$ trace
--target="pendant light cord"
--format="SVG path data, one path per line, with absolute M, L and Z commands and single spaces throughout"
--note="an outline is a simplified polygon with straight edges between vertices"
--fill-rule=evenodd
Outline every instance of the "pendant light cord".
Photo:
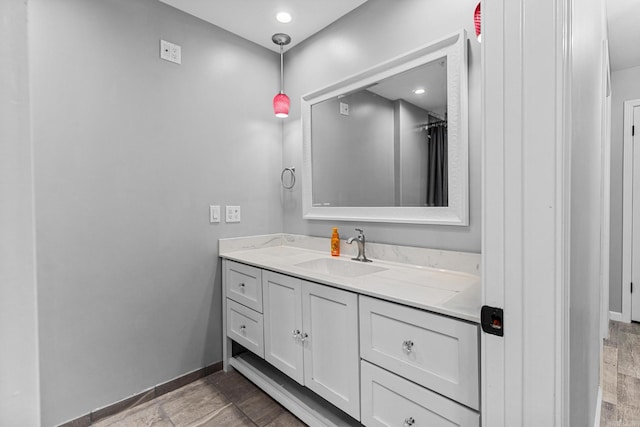
M 281 87 L 280 93 L 284 93 L 284 77 L 283 79 L 284 74 L 283 69 L 283 45 L 284 44 L 280 43 L 280 47 L 281 67 L 281 83 L 280 87 Z

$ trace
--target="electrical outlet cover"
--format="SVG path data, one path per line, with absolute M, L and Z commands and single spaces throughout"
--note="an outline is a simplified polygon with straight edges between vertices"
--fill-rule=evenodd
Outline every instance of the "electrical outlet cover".
M 160 57 L 165 60 L 176 63 L 177 64 L 181 64 L 181 46 L 174 44 L 164 40 L 160 40 Z
M 240 206 L 226 206 L 226 222 L 229 223 L 236 223 L 241 221 L 241 210 Z

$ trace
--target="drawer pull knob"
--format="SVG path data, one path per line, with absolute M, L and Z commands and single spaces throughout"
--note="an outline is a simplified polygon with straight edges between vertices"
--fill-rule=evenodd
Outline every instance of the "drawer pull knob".
M 302 333 L 300 336 L 301 341 L 304 342 L 309 338 L 309 335 L 306 333 Z
M 403 351 L 407 353 L 407 354 L 412 352 L 414 344 L 413 341 L 409 340 L 405 340 L 402 345 Z
M 246 287 L 245 286 L 245 283 L 239 283 L 239 287 L 242 288 Z
M 240 325 L 239 330 L 240 328 L 241 333 L 245 334 L 246 330 L 246 325 Z
M 404 420 L 404 427 L 408 427 L 412 426 L 415 422 L 414 418 L 413 417 L 409 417 Z
M 292 332 L 292 336 L 295 340 L 295 338 L 299 338 L 300 334 L 301 334 L 300 330 L 294 329 Z

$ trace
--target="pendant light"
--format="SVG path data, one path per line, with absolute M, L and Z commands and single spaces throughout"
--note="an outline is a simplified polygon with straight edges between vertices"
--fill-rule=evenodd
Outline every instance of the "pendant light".
M 481 43 L 481 2 L 479 2 L 476 7 L 474 13 L 474 18 L 475 32 L 479 43 L 480 41 Z
M 283 63 L 283 46 L 289 44 L 291 40 L 290 36 L 282 33 L 272 35 L 272 41 L 280 47 L 280 66 L 281 72 L 280 91 L 273 99 L 273 106 L 276 117 L 283 118 L 288 117 L 290 105 L 290 99 L 284 92 Z

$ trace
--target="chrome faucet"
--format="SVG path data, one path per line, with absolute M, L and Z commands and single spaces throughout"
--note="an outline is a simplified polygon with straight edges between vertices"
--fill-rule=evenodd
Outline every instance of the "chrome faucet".
M 356 240 L 358 248 L 358 253 L 357 257 L 351 259 L 356 261 L 365 262 L 373 262 L 367 258 L 365 254 L 365 237 L 362 229 L 356 228 L 355 230 L 359 232 L 358 236 L 349 238 L 346 242 L 348 244 L 352 244 L 353 241 Z

